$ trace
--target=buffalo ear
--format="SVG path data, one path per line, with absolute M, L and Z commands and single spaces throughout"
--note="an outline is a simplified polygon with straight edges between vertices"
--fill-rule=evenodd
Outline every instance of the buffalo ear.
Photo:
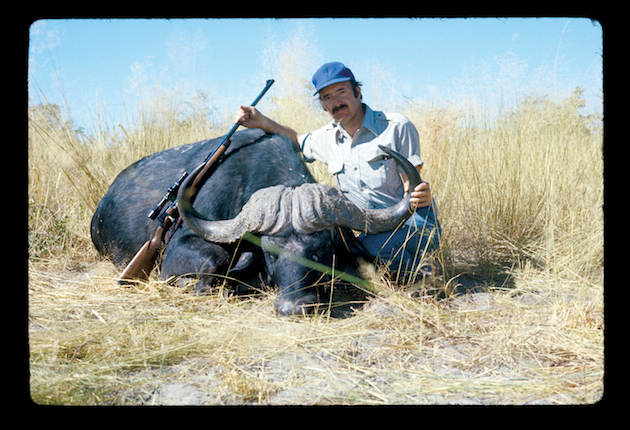
M 258 257 L 255 252 L 247 251 L 241 254 L 237 262 L 229 271 L 230 274 L 248 269 L 252 264 L 256 262 Z

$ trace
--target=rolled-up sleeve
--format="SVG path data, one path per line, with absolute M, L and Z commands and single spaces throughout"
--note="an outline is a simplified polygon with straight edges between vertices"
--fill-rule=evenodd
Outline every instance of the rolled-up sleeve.
M 305 135 L 300 143 L 301 150 L 303 154 L 305 161 L 310 162 L 314 161 L 315 160 L 312 156 L 312 146 L 310 141 L 309 140 L 311 136 L 311 133 L 309 133 Z
M 328 164 L 331 162 L 330 146 L 329 141 L 331 137 L 326 135 L 330 133 L 325 127 L 314 131 L 306 135 L 301 142 L 301 147 L 304 158 L 306 162 L 312 162 L 316 160 Z
M 397 115 L 402 118 L 398 118 L 399 123 L 397 132 L 398 136 L 395 140 L 397 146 L 396 150 L 408 160 L 412 164 L 417 167 L 423 164 L 420 153 L 420 148 L 419 135 L 414 125 L 403 115 Z

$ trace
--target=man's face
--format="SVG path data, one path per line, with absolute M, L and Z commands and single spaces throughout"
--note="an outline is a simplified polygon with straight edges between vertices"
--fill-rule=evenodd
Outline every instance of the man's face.
M 325 110 L 332 116 L 334 120 L 343 124 L 353 119 L 361 107 L 360 92 L 360 87 L 357 87 L 357 96 L 356 98 L 350 82 L 346 81 L 327 86 L 320 91 L 322 104 Z

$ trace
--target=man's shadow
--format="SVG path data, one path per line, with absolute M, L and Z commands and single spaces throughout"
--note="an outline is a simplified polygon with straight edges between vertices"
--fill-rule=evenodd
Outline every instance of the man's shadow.
M 483 265 L 477 267 L 461 268 L 451 267 L 444 271 L 442 275 L 434 277 L 427 277 L 410 285 L 403 285 L 396 287 L 396 291 L 412 298 L 431 296 L 437 300 L 446 300 L 463 295 L 480 293 L 492 290 L 507 290 L 515 288 L 515 282 L 509 267 Z M 330 288 L 326 289 L 324 295 L 330 298 L 326 303 L 321 303 L 316 312 L 324 313 L 330 311 L 330 318 L 347 318 L 352 316 L 355 311 L 361 309 L 373 294 L 359 287 L 346 284 L 336 284 L 331 294 Z

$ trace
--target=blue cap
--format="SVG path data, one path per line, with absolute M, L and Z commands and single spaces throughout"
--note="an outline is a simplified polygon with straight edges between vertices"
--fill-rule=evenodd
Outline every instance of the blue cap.
M 315 95 L 322 89 L 327 86 L 337 83 L 356 79 L 350 70 L 343 64 L 339 62 L 331 62 L 325 64 L 318 69 L 313 76 L 312 81 L 316 90 Z

